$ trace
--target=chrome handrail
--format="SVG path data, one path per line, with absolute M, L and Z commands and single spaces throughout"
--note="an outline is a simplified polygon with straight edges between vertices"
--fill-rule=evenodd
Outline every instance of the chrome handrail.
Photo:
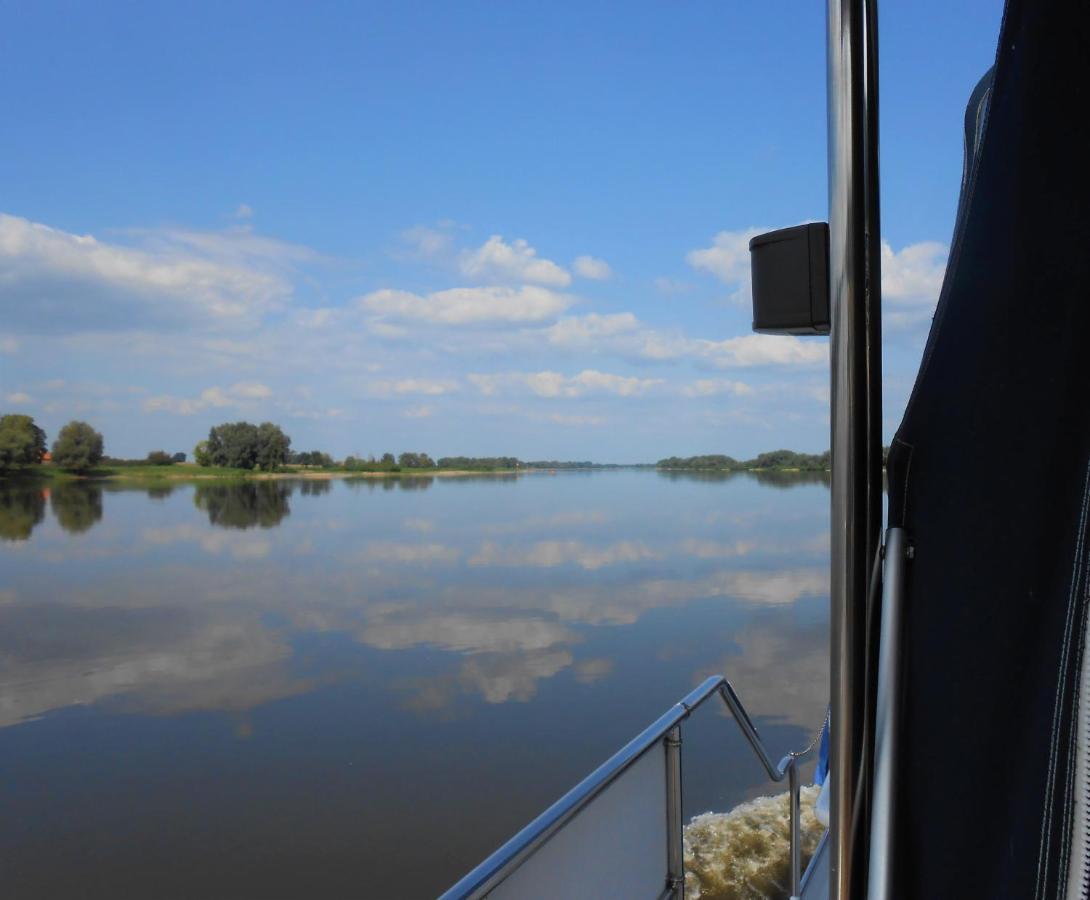
M 660 898 L 683 898 L 684 888 L 681 849 L 680 775 L 680 723 L 713 694 L 719 693 L 771 780 L 777 783 L 788 777 L 789 791 L 792 898 L 799 896 L 802 880 L 798 765 L 810 756 L 814 749 L 814 743 L 803 750 L 789 753 L 774 765 L 750 717 L 730 683 L 723 675 L 708 678 L 489 856 L 444 893 L 438 900 L 481 900 L 634 764 L 647 751 L 661 741 L 665 741 L 668 764 L 667 792 L 668 846 L 668 874 L 666 887 Z

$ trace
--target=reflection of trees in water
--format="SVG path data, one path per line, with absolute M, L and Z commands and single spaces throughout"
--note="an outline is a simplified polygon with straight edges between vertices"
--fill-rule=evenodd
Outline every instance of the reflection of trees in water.
M 740 471 L 712 470 L 666 470 L 660 469 L 656 471 L 659 477 L 672 481 L 682 481 L 713 482 L 720 483 L 743 477 L 744 473 Z
M 300 492 L 301 496 L 318 496 L 326 494 L 330 492 L 332 485 L 331 479 L 305 479 L 299 482 Z
M 83 533 L 95 525 L 103 517 L 102 489 L 100 485 L 87 482 L 58 483 L 53 489 L 51 495 L 51 507 L 56 520 L 63 530 L 70 533 Z
M 409 476 L 401 477 L 397 476 L 369 477 L 364 476 L 344 478 L 344 483 L 351 489 L 358 490 L 365 487 L 370 491 L 378 490 L 391 491 L 398 489 L 405 490 L 424 490 L 431 486 L 435 478 L 430 476 Z
M 15 484 L 16 485 L 0 485 L 0 540 L 18 541 L 28 539 L 34 528 L 44 519 L 45 509 L 45 497 L 41 488 Z
M 475 474 L 451 476 L 447 478 L 447 483 L 453 485 L 487 482 L 492 483 L 500 483 L 504 482 L 511 483 L 518 481 L 522 476 L 515 473 L 483 473 L 479 474 Z M 567 473 L 565 477 L 569 477 Z
M 747 472 L 749 476 L 756 479 L 761 485 L 777 488 L 785 489 L 803 485 L 821 484 L 829 487 L 831 480 L 831 473 L 827 471 L 798 471 L 766 470 Z
M 739 470 L 735 471 L 715 470 L 660 470 L 656 471 L 660 477 L 673 481 L 693 481 L 711 483 L 722 483 L 740 478 L 749 478 L 754 479 L 763 486 L 784 489 L 805 485 L 822 484 L 829 487 L 831 475 L 828 471 L 764 470 Z
M 401 490 L 423 490 L 429 488 L 434 481 L 434 477 L 416 476 L 397 478 L 398 485 Z
M 277 526 L 290 512 L 289 499 L 292 493 L 292 487 L 280 481 L 259 481 L 233 484 L 206 484 L 195 486 L 194 501 L 197 508 L 207 512 L 210 524 L 226 528 L 246 529 L 252 527 L 271 528 Z
M 174 481 L 155 481 L 148 483 L 130 483 L 123 481 L 114 481 L 106 479 L 96 483 L 100 486 L 104 493 L 124 493 L 143 492 L 149 499 L 156 500 L 165 499 L 174 493 L 178 486 Z

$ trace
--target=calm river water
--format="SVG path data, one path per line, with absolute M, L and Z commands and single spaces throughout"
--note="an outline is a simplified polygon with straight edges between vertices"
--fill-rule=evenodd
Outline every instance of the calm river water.
M 38 487 L 0 482 L 0 873 L 5 898 L 121 898 L 433 897 L 710 673 L 728 674 L 775 752 L 806 744 L 823 717 L 827 692 L 828 489 L 822 480 L 796 476 L 708 478 L 624 470 L 475 478 L 181 484 L 148 490 L 103 483 Z M 707 707 L 685 727 L 685 814 L 723 809 L 769 788 L 730 719 Z

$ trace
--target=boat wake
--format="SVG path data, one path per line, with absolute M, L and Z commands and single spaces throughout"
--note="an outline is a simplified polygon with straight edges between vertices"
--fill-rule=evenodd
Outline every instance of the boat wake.
M 787 792 L 775 796 L 758 798 L 739 805 L 728 813 L 705 813 L 693 818 L 684 831 L 685 871 L 685 897 L 694 900 L 785 900 L 790 897 L 790 841 Z M 802 861 L 804 868 L 816 849 L 824 827 L 814 815 L 814 806 L 821 788 L 816 786 L 805 786 L 800 789 L 802 849 Z

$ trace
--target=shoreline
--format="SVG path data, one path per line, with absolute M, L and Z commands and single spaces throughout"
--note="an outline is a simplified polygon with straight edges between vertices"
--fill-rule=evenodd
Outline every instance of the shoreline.
M 156 482 L 307 480 L 429 478 L 507 477 L 529 475 L 554 475 L 564 472 L 616 471 L 622 469 L 639 469 L 673 473 L 726 475 L 752 473 L 756 474 L 777 473 L 808 475 L 828 475 L 830 470 L 789 468 L 753 468 L 743 469 L 664 467 L 635 464 L 587 468 L 451 469 L 412 469 L 397 471 L 296 470 L 274 472 L 205 468 L 189 464 L 176 464 L 172 466 L 156 466 L 108 467 L 82 474 L 47 467 L 0 472 L 0 483 L 12 482 Z
M 162 471 L 149 471 L 144 468 L 128 473 L 122 467 L 83 474 L 58 470 L 23 470 L 0 473 L 0 482 L 58 482 L 73 481 L 88 482 L 111 481 L 253 481 L 276 480 L 324 480 L 364 478 L 514 476 L 546 471 L 536 469 L 504 470 L 462 470 L 446 469 L 391 472 L 373 471 L 302 471 L 256 472 L 230 470 L 224 471 L 203 471 L 198 468 L 188 471 L 170 471 L 171 467 L 164 466 Z

